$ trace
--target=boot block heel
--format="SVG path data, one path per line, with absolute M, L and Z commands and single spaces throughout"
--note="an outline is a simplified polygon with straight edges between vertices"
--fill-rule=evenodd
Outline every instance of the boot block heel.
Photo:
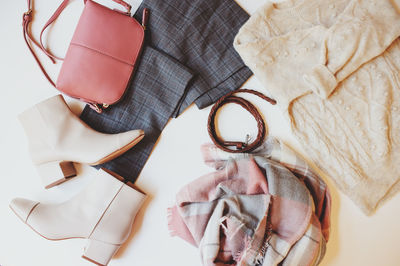
M 82 258 L 83 258 L 95 264 L 103 266 L 108 265 L 109 262 L 118 249 L 119 249 L 120 245 L 118 245 L 110 244 L 95 240 L 91 239 L 89 239 L 84 251 Z
M 52 187 L 60 184 L 66 181 L 70 178 L 76 176 L 76 170 L 72 162 L 62 161 L 52 161 L 54 162 L 49 162 L 37 165 L 36 166 L 39 174 L 42 178 L 43 183 L 46 189 L 48 189 Z

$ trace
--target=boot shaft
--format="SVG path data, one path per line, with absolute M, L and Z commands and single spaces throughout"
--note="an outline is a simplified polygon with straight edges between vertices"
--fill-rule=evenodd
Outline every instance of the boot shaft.
M 26 110 L 18 116 L 19 119 L 23 127 L 28 140 L 28 146 L 31 157 L 34 163 L 40 163 L 54 157 L 58 158 L 61 155 L 57 155 L 58 146 L 64 132 L 68 130 L 68 126 L 72 123 L 69 121 L 74 116 L 61 95 L 57 95 L 46 100 Z
M 145 198 L 145 195 L 120 181 L 112 175 L 103 170 L 99 170 L 97 174 L 89 185 L 68 201 L 60 204 L 43 204 L 23 199 L 14 199 L 10 206 L 21 219 L 42 236 L 48 239 L 55 240 L 59 240 L 71 238 L 86 238 L 111 244 L 120 245 L 126 240 L 130 232 L 133 221 Z

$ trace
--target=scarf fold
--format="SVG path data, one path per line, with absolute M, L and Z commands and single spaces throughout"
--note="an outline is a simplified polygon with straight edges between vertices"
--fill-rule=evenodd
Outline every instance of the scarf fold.
M 317 265 L 324 256 L 326 243 L 329 237 L 331 199 L 326 185 L 318 175 L 312 171 L 304 160 L 300 158 L 290 149 L 274 138 L 269 138 L 263 145 L 250 154 L 233 154 L 222 151 L 212 144 L 206 144 L 201 147 L 205 163 L 217 170 L 201 177 L 183 187 L 176 196 L 176 204 L 168 210 L 169 228 L 172 236 L 177 236 L 199 248 L 203 265 Z

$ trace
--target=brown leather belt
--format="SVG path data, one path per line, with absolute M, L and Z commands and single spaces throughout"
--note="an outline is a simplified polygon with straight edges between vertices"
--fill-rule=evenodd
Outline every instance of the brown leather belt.
M 247 89 L 238 89 L 220 98 L 215 104 L 212 108 L 209 115 L 207 128 L 211 139 L 216 146 L 222 150 L 232 153 L 247 153 L 252 151 L 258 147 L 263 143 L 265 136 L 266 132 L 265 125 L 263 118 L 256 107 L 252 103 L 245 99 L 234 95 L 233 94 L 242 92 L 256 95 L 274 105 L 276 104 L 276 101 L 270 98 L 259 92 L 253 90 Z M 249 112 L 255 119 L 257 123 L 258 128 L 258 132 L 256 140 L 249 144 L 244 142 L 229 141 L 225 141 L 220 138 L 217 134 L 215 128 L 215 117 L 217 112 L 219 108 L 228 103 L 233 103 L 237 104 L 241 106 Z M 235 146 L 236 150 L 229 149 L 230 146 Z

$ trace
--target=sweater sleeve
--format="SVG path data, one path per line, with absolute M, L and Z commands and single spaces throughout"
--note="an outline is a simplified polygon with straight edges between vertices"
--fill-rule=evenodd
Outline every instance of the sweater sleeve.
M 339 82 L 345 79 L 363 64 L 384 52 L 387 48 L 400 34 L 400 0 L 352 0 L 338 19 L 336 23 L 329 28 L 324 36 L 323 41 L 320 47 L 320 62 L 302 76 L 304 80 L 313 91 L 323 98 L 328 98 Z
M 239 31 L 234 41 L 234 47 L 245 63 L 252 71 L 255 75 L 257 79 L 263 86 L 266 94 L 272 96 L 278 103 L 283 108 L 287 107 L 292 100 L 301 96 L 312 92 L 309 85 L 303 80 L 303 74 L 309 72 L 313 67 L 319 63 L 319 54 L 314 51 L 319 49 L 327 29 L 321 26 L 308 27 L 304 29 L 293 30 L 290 22 L 284 30 L 277 28 L 273 20 L 275 10 L 272 3 L 268 2 L 255 12 Z M 279 15 L 279 20 L 286 21 L 290 16 L 286 12 Z

